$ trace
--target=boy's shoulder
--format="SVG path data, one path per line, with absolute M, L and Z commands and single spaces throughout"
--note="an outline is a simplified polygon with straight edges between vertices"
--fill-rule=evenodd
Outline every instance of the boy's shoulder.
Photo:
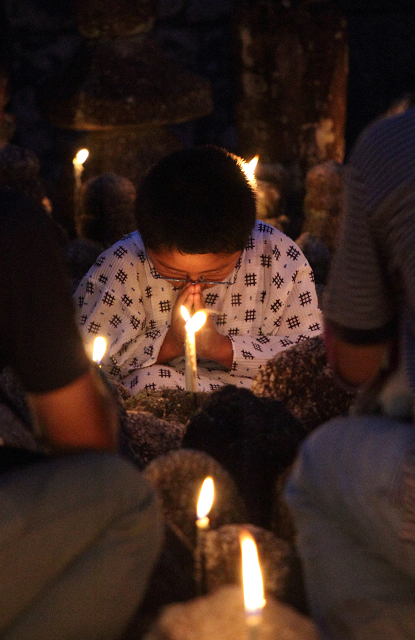
M 292 242 L 288 236 L 287 236 L 281 231 L 269 224 L 258 219 L 255 223 L 254 228 L 252 232 L 251 237 L 255 242 L 257 244 L 271 245 L 271 246 L 277 242 Z

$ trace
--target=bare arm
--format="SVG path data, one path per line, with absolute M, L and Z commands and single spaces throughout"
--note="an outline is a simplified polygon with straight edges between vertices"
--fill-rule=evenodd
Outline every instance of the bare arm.
M 71 450 L 94 449 L 110 451 L 116 451 L 117 441 L 118 420 L 115 401 L 95 370 L 91 369 L 71 383 L 59 389 L 44 393 L 29 393 L 29 401 L 35 421 L 47 442 L 56 453 Z

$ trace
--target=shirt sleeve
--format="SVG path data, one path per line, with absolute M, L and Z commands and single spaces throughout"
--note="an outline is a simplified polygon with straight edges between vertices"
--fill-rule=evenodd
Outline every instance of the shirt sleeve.
M 120 380 L 136 369 L 152 365 L 156 361 L 169 324 L 159 327 L 145 311 L 143 293 L 138 276 L 139 248 L 132 242 L 120 241 L 101 254 L 95 264 L 81 281 L 75 294 L 78 321 L 87 352 L 92 356 L 94 339 L 99 335 L 107 340 L 107 348 L 101 363 L 102 368 L 111 379 Z
M 387 334 L 396 312 L 396 301 L 390 277 L 386 276 L 386 255 L 382 256 L 379 245 L 378 239 L 374 233 L 368 210 L 366 186 L 359 178 L 353 167 L 349 167 L 346 174 L 344 208 L 337 249 L 335 254 L 327 288 L 325 292 L 323 305 L 325 318 L 331 322 L 334 332 L 347 341 L 359 343 L 375 342 L 381 339 L 383 330 Z
M 233 346 L 233 358 L 232 371 L 235 375 L 255 378 L 259 368 L 276 355 L 305 339 L 318 335 L 322 330 L 322 319 L 315 288 L 313 272 L 304 255 L 296 244 L 286 236 L 275 230 L 266 244 L 261 245 L 258 258 L 255 263 L 251 257 L 251 263 L 263 285 L 252 308 L 247 308 L 243 311 L 242 326 L 248 325 L 249 314 L 254 313 L 260 317 L 260 322 L 254 331 L 244 332 L 243 330 L 236 335 L 229 335 Z

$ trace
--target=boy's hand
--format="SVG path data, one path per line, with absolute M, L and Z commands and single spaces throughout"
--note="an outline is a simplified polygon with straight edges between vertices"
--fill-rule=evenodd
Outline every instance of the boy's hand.
M 173 358 L 184 354 L 185 350 L 184 344 L 185 338 L 185 323 L 180 309 L 183 304 L 191 315 L 204 308 L 204 298 L 201 284 L 194 285 L 190 283 L 182 287 L 172 310 L 171 324 L 161 348 L 157 359 L 157 363 L 166 363 Z M 208 312 L 205 324 L 196 334 L 196 352 L 199 357 L 217 362 L 230 369 L 232 364 L 233 356 L 232 344 L 229 337 L 223 335 L 218 332 L 211 316 Z
M 184 341 L 185 343 L 185 321 L 181 314 L 181 306 L 184 305 L 188 310 L 192 314 L 193 295 L 191 289 L 195 286 L 189 283 L 184 285 L 180 291 L 172 310 L 171 319 L 171 324 L 169 328 L 164 341 L 159 352 L 157 363 L 166 363 L 173 358 L 184 354 L 185 350 Z
M 218 332 L 211 314 L 207 312 L 207 318 L 205 323 L 201 329 L 196 333 L 196 351 L 198 356 L 202 358 L 212 360 L 221 364 L 230 369 L 232 364 L 233 354 L 232 343 L 228 336 L 224 336 Z M 194 291 L 191 293 L 194 312 L 204 309 L 204 298 L 201 284 L 194 285 Z

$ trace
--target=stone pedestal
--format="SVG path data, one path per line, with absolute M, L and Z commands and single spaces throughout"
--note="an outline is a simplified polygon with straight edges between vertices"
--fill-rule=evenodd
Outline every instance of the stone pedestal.
M 261 163 L 281 163 L 290 173 L 290 191 L 298 196 L 291 198 L 294 212 L 288 211 L 288 216 L 301 215 L 302 190 L 305 173 L 315 164 L 330 159 L 342 162 L 344 154 L 344 135 L 348 57 L 345 22 L 334 3 L 327 0 L 288 2 L 281 0 L 258 0 L 254 2 L 244 0 L 239 3 L 235 18 L 238 96 L 236 113 L 241 155 L 248 159 L 258 154 Z
M 151 38 L 154 16 L 153 2 L 146 0 L 135 2 L 128 0 L 105 2 L 101 0 L 77 0 L 76 11 L 79 31 L 85 38 L 67 71 L 46 101 L 45 106 L 50 122 L 56 126 L 81 132 L 77 148 L 68 150 L 67 167 L 62 181 L 65 193 L 73 206 L 73 187 L 69 186 L 72 170 L 71 162 L 78 149 L 84 147 L 89 149 L 90 155 L 84 166 L 83 181 L 108 170 L 130 179 L 138 186 L 145 171 L 162 157 L 181 146 L 165 127 L 169 125 L 195 119 L 208 114 L 212 108 L 209 82 L 186 70 L 182 70 L 166 56 Z M 70 226 L 71 213 L 66 209 L 66 225 Z
M 335 248 L 341 211 L 343 192 L 343 165 L 333 160 L 328 160 L 313 167 L 307 173 L 305 181 L 305 191 L 304 206 L 305 218 L 303 231 L 311 233 L 314 237 L 324 243 L 332 254 Z

